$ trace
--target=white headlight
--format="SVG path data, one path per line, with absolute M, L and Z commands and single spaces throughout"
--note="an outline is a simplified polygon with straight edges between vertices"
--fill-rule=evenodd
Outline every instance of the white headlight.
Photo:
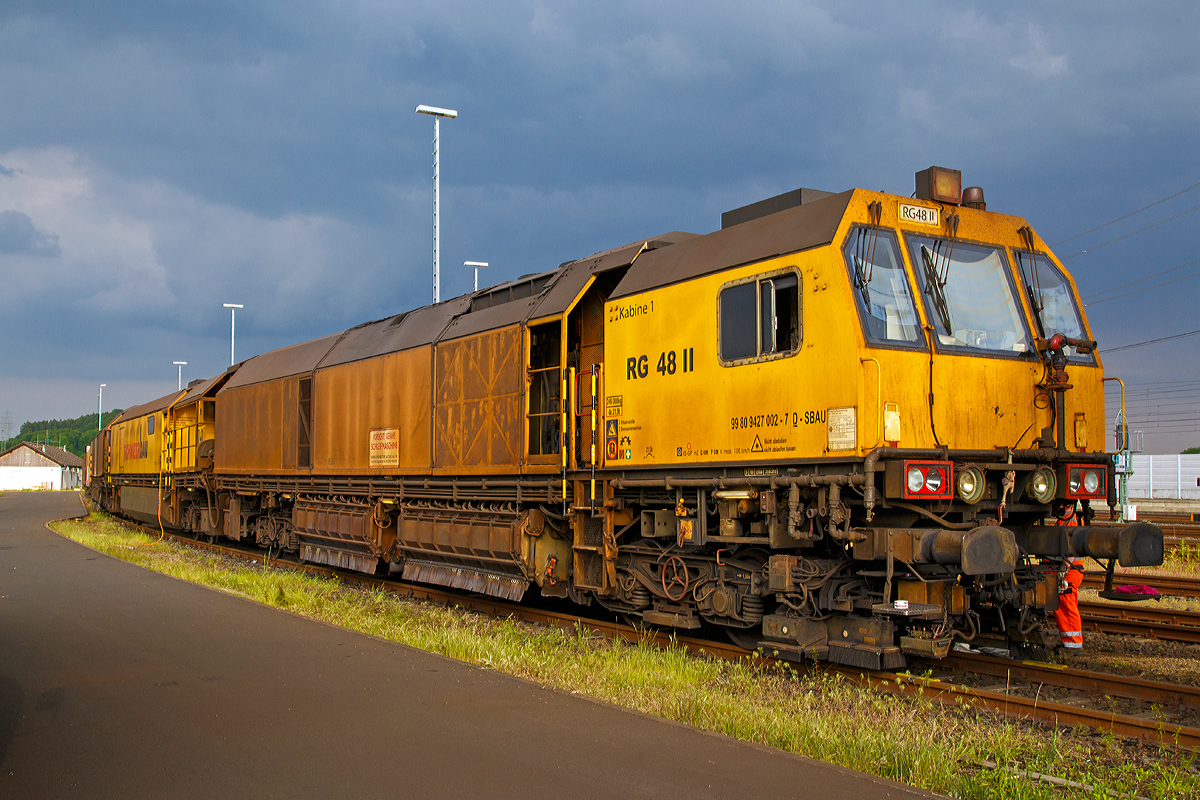
M 1035 472 L 1030 480 L 1029 487 L 1030 491 L 1038 502 L 1043 503 L 1047 503 L 1052 500 L 1056 492 L 1056 480 L 1053 472 L 1046 468 L 1041 468 Z
M 921 469 L 914 466 L 909 469 L 907 475 L 907 484 L 909 492 L 919 492 L 925 484 L 925 476 Z
M 927 490 L 933 493 L 939 492 L 943 482 L 941 469 L 935 468 L 931 468 L 927 474 L 925 482 L 925 486 Z
M 982 499 L 986 489 L 982 474 L 976 467 L 968 466 L 958 472 L 957 482 L 958 494 L 963 501 L 973 504 Z
M 1095 494 L 1099 488 L 1100 482 L 1098 471 L 1089 470 L 1084 473 L 1083 483 L 1084 491 L 1088 494 Z

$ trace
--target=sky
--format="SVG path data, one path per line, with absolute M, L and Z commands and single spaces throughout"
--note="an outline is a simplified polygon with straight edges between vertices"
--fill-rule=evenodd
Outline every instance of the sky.
M 989 209 L 1025 217 L 1075 275 L 1108 373 L 1125 379 L 1131 427 L 1144 431 L 1146 452 L 1171 453 L 1200 444 L 1200 335 L 1102 354 L 1113 348 L 1200 330 L 1200 255 L 1191 237 L 1200 219 L 1200 6 L 1188 2 L 1125 3 L 803 2 L 484 3 L 472 0 L 385 2 L 152 2 L 43 4 L 8 0 L 0 9 L 0 408 L 20 422 L 94 412 L 101 382 L 105 409 L 135 405 L 174 390 L 180 360 L 185 381 L 218 373 L 228 365 L 230 317 L 222 303 L 238 303 L 237 358 L 243 358 L 423 305 L 432 299 L 432 120 L 413 111 L 418 103 L 456 109 L 459 117 L 441 123 L 441 298 L 471 290 L 466 260 L 487 261 L 481 283 L 497 283 L 663 231 L 715 231 L 724 211 L 802 186 L 833 191 L 857 187 L 910 195 L 916 172 L 934 164 L 962 170 L 964 184 L 983 186 Z

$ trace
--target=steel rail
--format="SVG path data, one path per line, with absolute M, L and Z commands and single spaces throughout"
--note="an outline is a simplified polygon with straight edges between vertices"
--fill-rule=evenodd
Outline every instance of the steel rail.
M 1119 574 L 1114 575 L 1114 585 L 1128 584 L 1133 585 L 1147 585 L 1157 590 L 1162 594 L 1189 597 L 1200 597 L 1200 579 L 1171 576 Z M 1083 586 L 1089 588 L 1103 589 L 1105 582 L 1105 572 L 1093 571 L 1084 574 Z
M 1079 607 L 1085 629 L 1108 633 L 1126 634 L 1169 641 L 1200 643 L 1200 613 L 1167 609 L 1163 610 L 1143 607 L 1135 607 L 1104 603 L 1081 601 Z
M 770 663 L 781 660 L 725 643 L 679 636 L 660 630 L 646 629 L 559 612 L 529 608 L 482 596 L 460 594 L 405 582 L 334 569 L 330 567 L 264 556 L 262 552 L 199 540 L 175 533 L 160 534 L 158 530 L 122 519 L 127 524 L 151 534 L 166 537 L 184 545 L 239 558 L 261 559 L 266 566 L 293 569 L 336 579 L 344 583 L 369 588 L 382 588 L 400 597 L 425 600 L 480 613 L 573 630 L 582 628 L 606 637 L 635 642 L 648 641 L 660 646 L 677 645 L 697 654 L 734 661 L 745 659 Z M 1091 710 L 959 685 L 921 676 L 856 669 L 839 665 L 815 663 L 807 666 L 840 675 L 859 686 L 899 696 L 918 697 L 953 706 L 968 705 L 1008 716 L 1067 726 L 1084 725 L 1123 736 L 1135 737 L 1163 745 L 1200 750 L 1200 729 Z
M 1055 725 L 1074 726 L 1085 725 L 1121 736 L 1136 737 L 1165 746 L 1178 746 L 1193 750 L 1200 750 L 1200 729 L 1187 727 L 1108 712 L 1097 711 L 1013 695 L 973 688 L 922 677 L 902 674 L 890 675 L 870 674 L 864 683 L 886 691 L 892 691 L 887 681 L 895 681 L 895 694 L 917 690 L 925 697 L 947 704 L 964 703 L 1002 713 L 1006 716 L 1035 720 Z
M 1067 666 L 1028 660 L 1018 661 L 981 654 L 953 652 L 942 660 L 922 660 L 925 666 L 949 670 L 956 673 L 972 673 L 1068 689 L 1078 690 L 1101 696 L 1116 696 L 1153 703 L 1160 703 L 1200 710 L 1200 687 L 1176 684 L 1097 672 Z

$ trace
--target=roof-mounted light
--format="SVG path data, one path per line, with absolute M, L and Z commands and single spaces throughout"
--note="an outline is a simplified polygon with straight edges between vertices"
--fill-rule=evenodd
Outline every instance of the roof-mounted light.
M 961 204 L 962 192 L 961 171 L 934 166 L 916 173 L 916 199 L 929 200 L 957 205 Z

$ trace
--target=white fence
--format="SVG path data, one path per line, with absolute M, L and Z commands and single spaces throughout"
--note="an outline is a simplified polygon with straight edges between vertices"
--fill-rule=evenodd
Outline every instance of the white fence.
M 1133 473 L 1128 480 L 1128 495 L 1130 499 L 1165 499 L 1200 500 L 1200 455 L 1151 455 L 1133 454 L 1132 459 Z

